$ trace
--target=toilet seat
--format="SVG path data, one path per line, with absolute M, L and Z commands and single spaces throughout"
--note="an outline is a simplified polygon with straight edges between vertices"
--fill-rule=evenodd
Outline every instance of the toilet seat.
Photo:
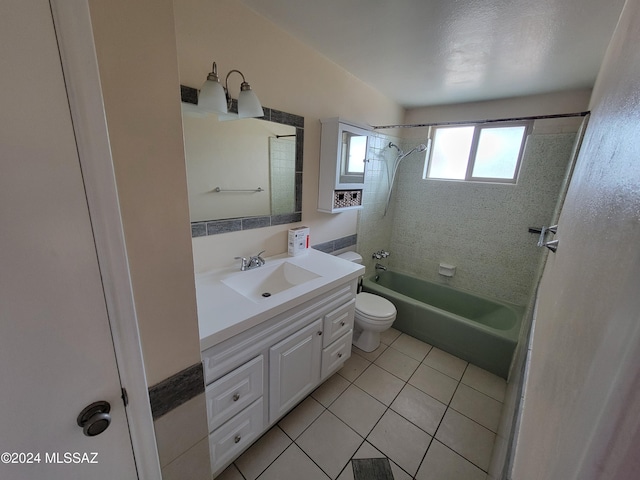
M 380 296 L 365 292 L 362 292 L 356 295 L 356 313 L 361 315 L 363 317 L 375 321 L 384 321 L 396 316 L 396 308 L 390 301 Z

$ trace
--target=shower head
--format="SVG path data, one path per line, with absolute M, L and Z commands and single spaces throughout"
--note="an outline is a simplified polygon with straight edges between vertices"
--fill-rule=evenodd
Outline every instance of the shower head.
M 416 146 L 412 149 L 406 153 L 402 150 L 396 145 L 391 142 L 388 145 L 389 148 L 393 147 L 398 150 L 398 154 L 395 160 L 390 177 L 389 188 L 385 210 L 383 216 L 386 215 L 388 209 L 394 182 L 395 180 L 397 170 L 402 160 L 416 151 L 420 153 L 426 151 L 428 147 L 424 144 L 420 144 Z
M 407 154 L 408 155 L 414 152 L 418 152 L 419 153 L 424 152 L 427 148 L 425 144 L 420 144 L 409 151 Z
M 425 144 L 420 144 L 409 151 L 405 153 L 403 152 L 399 154 L 400 160 L 401 160 L 415 152 L 421 153 L 422 152 L 426 151 L 427 148 Z

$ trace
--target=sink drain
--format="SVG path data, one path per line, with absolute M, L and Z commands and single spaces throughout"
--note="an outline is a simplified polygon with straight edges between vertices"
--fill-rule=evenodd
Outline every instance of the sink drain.
M 264 297 L 270 297 L 271 295 L 271 293 L 267 292 L 265 292 L 261 294 L 263 298 Z

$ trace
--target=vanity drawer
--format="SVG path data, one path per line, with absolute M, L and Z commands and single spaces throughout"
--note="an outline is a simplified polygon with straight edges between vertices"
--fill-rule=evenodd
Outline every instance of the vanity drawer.
M 350 330 L 331 345 L 323 350 L 322 354 L 321 379 L 323 380 L 338 369 L 351 355 L 351 347 L 353 330 Z
M 263 395 L 263 379 L 264 367 L 263 356 L 261 355 L 248 362 L 206 387 L 206 401 L 209 432 L 211 432 Z
M 218 473 L 224 467 L 234 458 L 238 455 L 263 432 L 264 427 L 263 414 L 263 402 L 262 397 L 209 435 L 210 456 L 213 471 Z
M 355 309 L 355 299 L 353 299 L 325 315 L 324 322 L 324 329 L 323 348 L 328 346 L 353 328 Z

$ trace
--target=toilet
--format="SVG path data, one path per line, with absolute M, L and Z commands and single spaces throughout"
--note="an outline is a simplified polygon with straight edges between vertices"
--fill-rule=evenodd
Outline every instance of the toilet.
M 365 292 L 357 293 L 356 299 L 355 314 L 355 323 L 352 344 L 358 348 L 366 352 L 374 351 L 380 345 L 380 333 L 390 328 L 396 317 L 396 308 L 390 301 L 380 296 Z M 356 252 L 351 251 L 338 255 L 338 257 L 356 263 L 362 264 L 362 257 Z

